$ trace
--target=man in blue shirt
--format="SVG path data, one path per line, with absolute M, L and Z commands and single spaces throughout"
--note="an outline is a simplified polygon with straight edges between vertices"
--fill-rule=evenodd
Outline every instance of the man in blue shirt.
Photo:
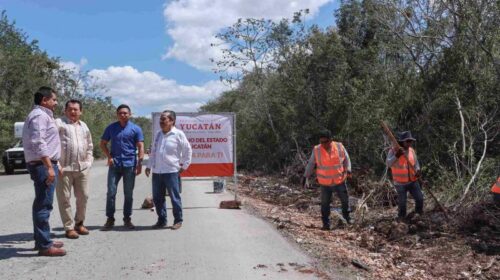
M 123 104 L 117 107 L 117 115 L 118 121 L 109 125 L 105 130 L 101 138 L 100 146 L 102 150 L 107 157 L 109 169 L 108 171 L 107 190 L 106 212 L 107 220 L 102 230 L 109 230 L 113 228 L 115 220 L 114 216 L 115 210 L 115 202 L 117 190 L 117 185 L 123 176 L 124 196 L 123 219 L 125 227 L 129 229 L 135 228 L 131 221 L 133 198 L 133 192 L 135 181 L 135 176 L 140 174 L 142 169 L 142 162 L 144 155 L 144 137 L 141 128 L 129 120 L 131 116 L 131 111 L 128 105 Z M 111 153 L 107 145 L 111 141 Z M 138 149 L 138 160 L 135 154 Z

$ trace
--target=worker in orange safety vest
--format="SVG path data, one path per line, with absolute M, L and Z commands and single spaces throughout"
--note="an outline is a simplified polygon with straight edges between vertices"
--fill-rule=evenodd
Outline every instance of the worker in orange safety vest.
M 400 148 L 396 150 L 392 147 L 389 151 L 386 161 L 387 165 L 391 170 L 393 180 L 398 196 L 398 219 L 401 220 L 405 218 L 407 213 L 407 192 L 410 192 L 415 201 L 415 212 L 419 214 L 423 214 L 423 207 L 424 199 L 418 179 L 421 175 L 420 167 L 415 150 L 411 147 L 416 140 L 412 136 L 410 131 L 404 131 L 399 133 L 398 134 L 398 141 Z
M 494 198 L 495 203 L 500 204 L 500 177 L 498 177 L 496 182 L 492 185 L 491 191 L 493 195 L 493 200 Z
M 342 208 L 342 215 L 346 222 L 350 224 L 351 220 L 349 216 L 349 202 L 346 181 L 347 178 L 352 176 L 350 158 L 343 144 L 339 142 L 332 141 L 331 134 L 329 130 L 320 131 L 319 138 L 320 144 L 315 146 L 312 152 L 302 179 L 302 185 L 307 186 L 307 180 L 312 174 L 316 165 L 316 177 L 321 189 L 321 210 L 323 230 L 330 230 L 330 204 L 332 200 L 332 193 L 336 192 L 341 202 Z

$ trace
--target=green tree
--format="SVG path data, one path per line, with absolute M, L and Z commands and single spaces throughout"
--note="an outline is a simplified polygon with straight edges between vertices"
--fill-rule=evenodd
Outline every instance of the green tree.
M 418 140 L 417 147 L 426 176 L 450 202 L 477 200 L 483 197 L 499 169 L 498 157 L 500 153 L 499 93 L 500 38 L 497 26 L 500 20 L 499 1 L 473 1 L 390 0 L 344 0 L 336 14 L 336 26 L 322 30 L 314 26 L 306 29 L 299 11 L 291 22 L 285 19 L 277 23 L 264 19 L 240 20 L 219 35 L 225 56 L 217 64 L 217 71 L 236 81 L 234 89 L 225 93 L 201 108 L 206 111 L 232 111 L 237 113 L 238 143 L 238 159 L 246 168 L 270 171 L 286 171 L 289 164 L 305 163 L 306 154 L 317 141 L 315 133 L 322 128 L 333 130 L 334 138 L 345 143 L 356 168 L 371 168 L 380 178 L 387 172 L 383 154 L 389 146 L 379 128 L 380 120 L 388 120 L 394 131 L 411 130 Z
M 135 123 L 142 129 L 144 136 L 144 145 L 145 149 L 148 149 L 151 145 L 153 131 L 152 133 L 152 121 L 150 118 L 144 117 L 135 117 L 131 120 Z
M 14 142 L 13 131 L 14 122 L 23 121 L 33 105 L 33 94 L 42 85 L 50 86 L 56 89 L 60 106 L 55 113 L 56 117 L 62 116 L 65 102 L 70 99 L 78 99 L 82 101 L 84 110 L 82 118 L 88 125 L 93 135 L 94 147 L 94 153 L 97 158 L 102 156 L 98 143 L 105 127 L 110 123 L 116 120 L 115 109 L 109 97 L 103 97 L 104 88 L 96 81 L 91 78 L 87 73 L 65 69 L 61 65 L 59 59 L 50 57 L 38 47 L 38 41 L 29 39 L 28 35 L 16 27 L 14 22 L 9 21 L 6 11 L 2 11 L 0 15 L 0 136 L 0 148 L 3 150 Z
M 33 94 L 40 85 L 54 85 L 54 71 L 57 71 L 59 67 L 57 60 L 51 58 L 44 52 L 39 49 L 37 40 L 29 41 L 28 36 L 16 27 L 14 22 L 10 22 L 5 11 L 2 11 L 0 15 L 0 134 L 3 138 L 1 148 L 3 149 L 12 142 L 13 136 L 13 123 L 17 121 L 22 121 L 33 104 Z

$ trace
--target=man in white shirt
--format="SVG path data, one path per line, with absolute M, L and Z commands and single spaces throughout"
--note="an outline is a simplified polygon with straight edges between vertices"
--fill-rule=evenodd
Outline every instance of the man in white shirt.
M 148 178 L 151 171 L 153 172 L 152 185 L 153 199 L 158 217 L 158 222 L 152 227 L 156 229 L 165 228 L 167 225 L 166 202 L 165 197 L 168 191 L 173 209 L 174 223 L 172 227 L 173 230 L 179 229 L 182 225 L 183 220 L 182 215 L 182 204 L 179 189 L 179 173 L 188 168 L 191 162 L 192 151 L 191 146 L 183 132 L 175 127 L 176 115 L 174 111 L 166 110 L 161 114 L 159 122 L 161 129 L 154 137 L 149 159 L 145 173 Z

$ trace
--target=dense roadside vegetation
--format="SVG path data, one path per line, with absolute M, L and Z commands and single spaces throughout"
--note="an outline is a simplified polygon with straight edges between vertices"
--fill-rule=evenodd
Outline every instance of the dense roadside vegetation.
M 98 82 L 89 77 L 86 73 L 63 68 L 59 58 L 51 57 L 39 47 L 37 40 L 30 40 L 28 35 L 14 25 L 16 24 L 8 18 L 6 11 L 0 13 L 0 152 L 14 143 L 14 122 L 23 121 L 33 106 L 33 94 L 41 85 L 47 85 L 57 89 L 59 106 L 55 116 L 62 116 L 65 102 L 73 97 L 83 101 L 83 113 L 82 118 L 88 125 L 92 133 L 95 148 L 94 153 L 96 157 L 103 157 L 98 144 L 105 127 L 110 123 L 116 121 L 115 108 L 111 99 L 102 95 L 105 90 Z M 133 120 L 143 127 L 146 140 L 146 148 L 150 141 L 151 133 L 150 119 L 140 117 Z
M 335 24 L 325 29 L 306 25 L 307 10 L 298 12 L 293 19 L 277 23 L 264 19 L 241 19 L 218 35 L 221 43 L 215 47 L 224 47 L 224 57 L 214 61 L 223 80 L 235 84 L 234 88 L 202 107 L 203 111 L 232 111 L 237 113 L 238 159 L 243 168 L 271 173 L 283 172 L 294 166 L 303 164 L 311 148 L 317 141 L 316 134 L 319 129 L 326 128 L 332 130 L 335 139 L 344 143 L 349 151 L 356 170 L 373 172 L 373 178 L 385 179 L 384 152 L 389 145 L 382 133 L 379 124 L 381 120 L 386 120 L 395 131 L 410 130 L 418 140 L 416 146 L 426 177 L 448 203 L 473 201 L 486 196 L 499 171 L 500 141 L 499 85 L 500 79 L 500 5 L 498 1 L 485 0 L 473 1 L 454 0 L 446 1 L 414 0 L 407 1 L 345 0 L 335 14 Z

